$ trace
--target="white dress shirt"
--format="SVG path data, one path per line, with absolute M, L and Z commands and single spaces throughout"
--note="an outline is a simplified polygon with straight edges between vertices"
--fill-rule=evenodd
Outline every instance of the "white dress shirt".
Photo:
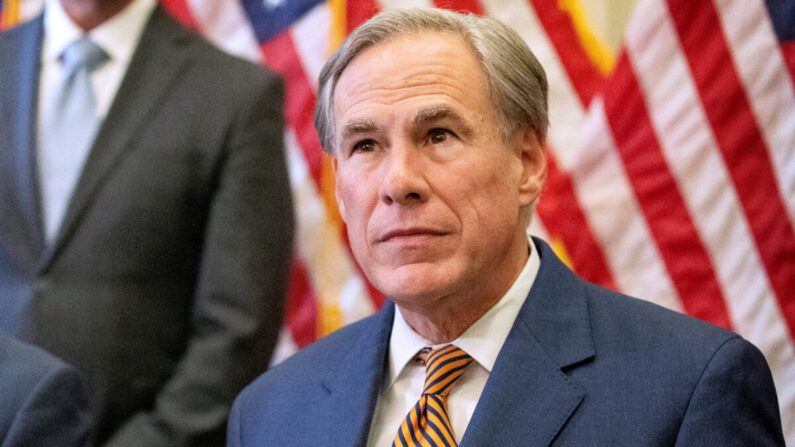
M 105 117 L 120 85 L 147 21 L 156 5 L 156 0 L 134 0 L 124 9 L 89 32 L 90 39 L 104 50 L 110 58 L 92 73 L 92 84 L 97 103 L 97 110 L 100 121 Z M 56 234 L 88 154 L 90 148 L 73 148 L 69 147 L 45 148 L 38 144 L 37 153 L 39 185 L 41 195 L 46 238 L 50 241 Z M 42 117 L 50 115 L 55 104 L 57 87 L 65 74 L 63 65 L 59 59 L 65 48 L 85 34 L 64 11 L 59 0 L 46 0 L 43 21 L 44 30 L 39 91 L 38 128 L 40 137 Z
M 474 360 L 448 396 L 448 410 L 456 441 L 460 442 L 471 418 L 498 355 L 529 292 L 540 266 L 540 259 L 532 241 L 529 241 L 530 254 L 524 267 L 512 286 L 498 302 L 459 337 L 451 343 L 467 352 Z M 425 377 L 425 367 L 413 360 L 420 349 L 427 346 L 438 347 L 415 332 L 406 322 L 397 306 L 396 308 L 389 346 L 389 368 L 376 405 L 367 445 L 371 447 L 390 446 L 399 427 L 411 408 L 415 405 L 422 393 Z

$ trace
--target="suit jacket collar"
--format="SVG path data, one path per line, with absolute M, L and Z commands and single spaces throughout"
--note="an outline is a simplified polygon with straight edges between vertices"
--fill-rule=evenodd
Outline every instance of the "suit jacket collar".
M 534 238 L 541 257 L 541 267 L 529 294 L 499 355 L 460 446 L 493 445 L 549 445 L 554 439 L 585 397 L 585 391 L 566 374 L 569 369 L 593 357 L 594 351 L 584 282 L 563 265 L 546 243 Z
M 0 188 L 5 189 L 2 195 L 5 199 L 0 207 L 3 217 L 3 224 L 8 226 L 1 232 L 12 239 L 6 242 L 18 250 L 15 256 L 25 260 L 25 265 L 35 265 L 44 248 L 43 226 L 40 213 L 35 153 L 40 65 L 43 30 L 42 18 L 40 17 L 4 33 L 0 51 L 0 131 L 5 149 L 0 152 Z
M 590 318 L 586 296 L 586 283 L 569 270 L 555 255 L 549 246 L 541 240 L 533 238 L 542 261 L 539 272 L 506 341 L 501 350 L 461 443 L 461 447 L 487 445 L 550 445 L 585 397 L 585 390 L 566 373 L 591 359 L 595 354 L 590 325 Z M 392 301 L 387 301 L 381 310 L 358 332 L 358 336 L 336 365 L 323 375 L 321 382 L 328 395 L 324 402 L 327 425 L 322 429 L 332 437 L 328 445 L 364 446 L 367 440 L 372 417 L 385 374 L 394 307 Z
M 594 350 L 587 299 L 586 283 L 561 262 L 550 247 L 543 241 L 534 237 L 533 240 L 539 250 L 541 265 L 538 276 L 516 321 L 525 324 L 559 367 L 564 368 L 593 356 Z
M 328 415 L 324 432 L 330 435 L 328 445 L 365 446 L 367 441 L 375 406 L 386 374 L 387 356 L 395 304 L 387 300 L 383 307 L 371 320 L 363 322 L 370 326 L 358 332 L 359 336 L 344 355 L 340 356 L 339 362 L 322 377 L 321 382 L 328 394 L 325 404 L 324 412 Z
M 191 60 L 184 48 L 192 36 L 169 16 L 159 5 L 149 20 L 111 107 L 99 130 L 57 234 L 54 240 L 42 257 L 39 269 L 46 271 L 63 248 L 100 188 L 111 172 L 119 166 L 135 135 L 154 117 L 154 113 L 182 72 L 188 68 Z

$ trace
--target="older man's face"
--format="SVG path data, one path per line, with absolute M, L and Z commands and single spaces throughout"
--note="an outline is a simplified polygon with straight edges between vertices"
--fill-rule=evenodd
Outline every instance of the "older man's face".
M 336 174 L 336 195 L 355 257 L 375 286 L 400 304 L 426 305 L 449 296 L 485 296 L 505 293 L 517 273 L 517 253 L 521 253 L 519 269 L 526 255 L 526 234 L 520 218 L 520 208 L 531 203 L 539 194 L 545 169 L 545 158 L 533 131 L 519 130 L 506 143 L 500 135 L 495 108 L 490 98 L 486 78 L 472 54 L 460 38 L 448 33 L 426 32 L 394 38 L 369 49 L 353 60 L 340 77 L 334 96 L 336 155 L 333 166 Z

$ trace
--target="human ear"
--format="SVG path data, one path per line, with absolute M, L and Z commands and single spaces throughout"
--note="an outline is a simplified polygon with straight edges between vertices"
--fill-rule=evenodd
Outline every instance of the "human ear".
M 520 147 L 520 155 L 522 166 L 522 173 L 519 185 L 519 196 L 522 205 L 530 205 L 536 201 L 546 180 L 547 170 L 547 150 L 543 137 L 534 129 L 528 125 L 521 130 L 522 135 L 519 141 Z
M 331 159 L 331 165 L 335 180 L 334 184 L 335 196 L 336 201 L 339 213 L 343 221 L 347 223 L 344 200 L 342 195 L 340 191 L 340 183 L 338 175 L 338 159 L 335 157 Z

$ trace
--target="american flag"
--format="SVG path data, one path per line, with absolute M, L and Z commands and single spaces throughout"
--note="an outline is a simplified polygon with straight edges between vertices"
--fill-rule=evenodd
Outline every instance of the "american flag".
M 287 89 L 285 140 L 298 225 L 287 317 L 275 362 L 337 328 L 375 312 L 385 298 L 370 286 L 353 260 L 335 205 L 329 159 L 322 153 L 312 122 L 317 76 L 326 58 L 347 33 L 380 9 L 401 6 L 435 6 L 497 17 L 513 27 L 524 37 L 547 71 L 550 81 L 550 173 L 530 232 L 545 238 L 579 275 L 591 281 L 734 330 L 762 349 L 775 377 L 786 440 L 795 446 L 795 81 L 795 0 L 639 0 L 629 21 L 621 49 L 615 54 L 588 29 L 589 18 L 577 0 L 362 0 L 160 0 L 173 14 L 227 51 L 270 66 L 285 77 Z M 0 22 L 5 26 L 35 13 L 39 0 L 0 0 Z

